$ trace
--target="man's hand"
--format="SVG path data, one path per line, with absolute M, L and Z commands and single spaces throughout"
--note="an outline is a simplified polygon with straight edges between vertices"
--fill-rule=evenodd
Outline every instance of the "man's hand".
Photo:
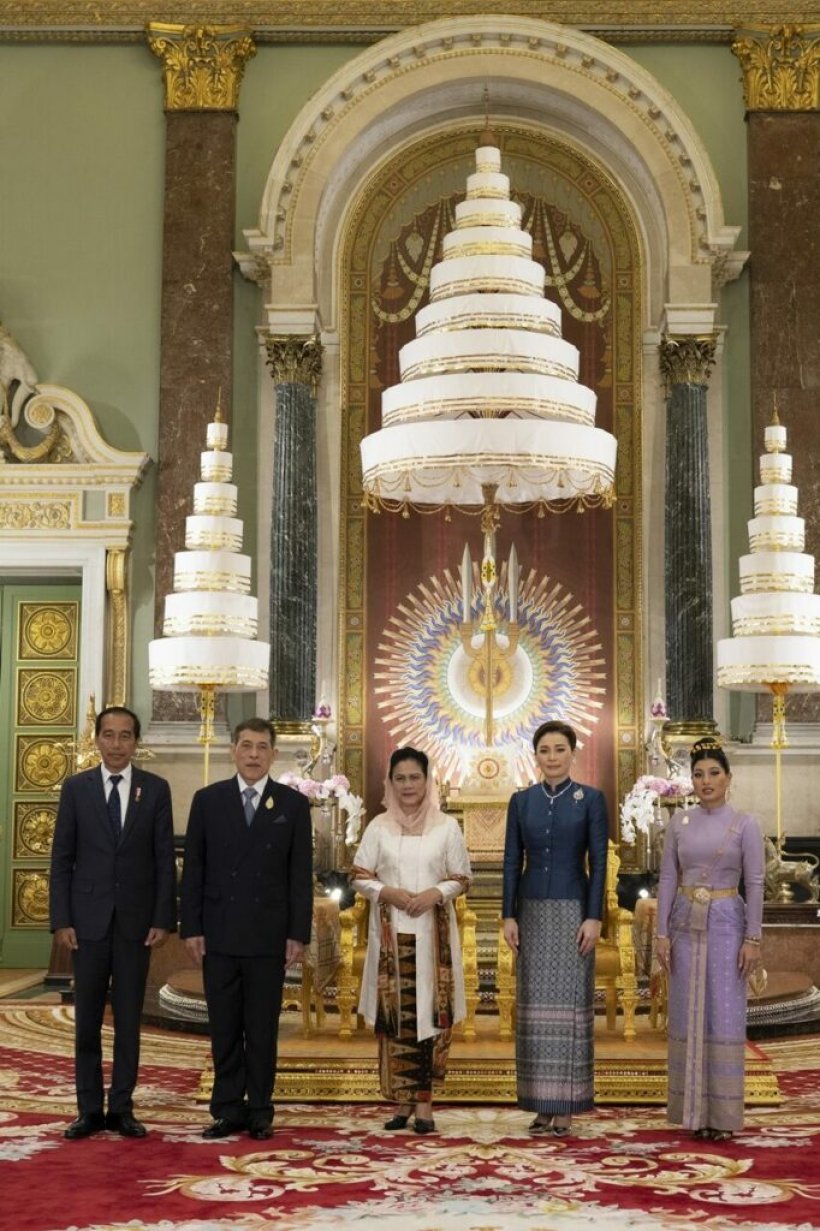
M 290 969 L 294 965 L 301 961 L 303 957 L 305 946 L 302 942 L 291 939 L 286 939 L 285 964 L 286 969 Z
M 441 891 L 437 887 L 433 886 L 416 895 L 411 896 L 405 909 L 406 913 L 412 917 L 419 917 L 444 901 Z
M 517 955 L 519 951 L 519 928 L 517 920 L 513 917 L 509 917 L 503 919 L 503 932 L 505 941 L 509 948 Z
M 593 919 L 585 919 L 581 925 L 578 931 L 576 939 L 579 952 L 581 956 L 586 957 L 594 951 L 596 943 L 600 936 L 601 932 L 601 921 Z
M 197 965 L 201 965 L 206 951 L 204 935 L 199 935 L 186 938 L 185 943 L 186 950 Z
M 146 947 L 152 948 L 161 945 L 167 939 L 168 933 L 167 929 L 151 927 L 144 943 Z
M 78 943 L 75 930 L 73 927 L 56 928 L 54 935 L 56 943 L 59 947 L 72 951 L 78 949 Z

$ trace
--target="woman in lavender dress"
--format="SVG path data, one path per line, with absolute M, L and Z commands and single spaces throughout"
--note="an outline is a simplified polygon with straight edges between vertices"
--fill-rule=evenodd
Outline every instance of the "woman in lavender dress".
M 763 838 L 756 820 L 750 814 L 737 812 L 726 802 L 731 779 L 727 757 L 715 739 L 696 742 L 691 753 L 693 789 L 699 803 L 693 810 L 675 812 L 667 828 L 660 874 L 656 941 L 658 962 L 668 972 L 668 1120 L 692 1131 L 695 1137 L 726 1141 L 743 1126 L 747 979 L 760 962 L 764 868 Z M 742 877 L 746 901 L 737 889 Z

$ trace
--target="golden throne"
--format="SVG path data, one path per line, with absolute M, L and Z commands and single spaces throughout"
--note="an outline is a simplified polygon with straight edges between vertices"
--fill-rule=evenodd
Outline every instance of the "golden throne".
M 337 999 L 339 1014 L 339 1039 L 350 1039 L 358 1024 L 357 1007 L 367 942 L 369 907 L 368 900 L 357 894 L 353 906 L 340 913 L 340 938 L 341 958 L 337 979 L 338 988 Z M 475 1017 L 478 1004 L 478 965 L 476 935 L 476 913 L 469 908 L 465 895 L 460 895 L 455 902 L 465 984 L 466 1018 L 454 1028 L 454 1035 L 469 1043 L 475 1039 Z
M 635 1039 L 635 1012 L 637 1004 L 637 983 L 631 912 L 619 907 L 617 897 L 617 882 L 621 861 L 615 844 L 610 839 L 608 849 L 602 933 L 595 950 L 595 987 L 604 991 L 607 1028 L 614 1031 L 617 1026 L 617 1010 L 622 1009 L 624 1041 L 629 1042 Z M 515 978 L 514 957 L 503 938 L 503 920 L 499 925 L 496 985 L 496 999 L 499 1017 L 499 1038 L 508 1042 L 512 1036 L 515 999 Z

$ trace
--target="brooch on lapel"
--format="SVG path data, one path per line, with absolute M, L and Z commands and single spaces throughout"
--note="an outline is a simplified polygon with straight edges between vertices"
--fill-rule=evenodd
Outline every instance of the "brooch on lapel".
M 573 794 L 573 799 L 577 801 L 581 801 L 584 797 L 584 793 L 582 789 L 578 788 Z
M 273 798 L 268 796 L 265 806 L 267 810 L 272 810 L 274 806 Z
M 134 794 L 134 800 L 135 804 L 139 802 L 141 797 L 142 789 L 140 786 L 136 786 Z

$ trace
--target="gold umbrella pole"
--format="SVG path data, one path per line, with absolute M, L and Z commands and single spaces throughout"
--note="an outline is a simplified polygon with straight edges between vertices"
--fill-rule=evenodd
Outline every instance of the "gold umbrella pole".
M 768 684 L 773 696 L 773 728 L 771 745 L 775 753 L 776 839 L 779 854 L 781 854 L 784 840 L 782 817 L 782 749 L 788 746 L 785 717 L 786 709 L 786 697 L 789 685 L 785 683 Z
M 215 685 L 207 684 L 201 686 L 199 694 L 201 723 L 198 742 L 204 746 L 204 778 L 203 785 L 207 787 L 209 780 L 210 747 L 214 737 L 215 691 Z

